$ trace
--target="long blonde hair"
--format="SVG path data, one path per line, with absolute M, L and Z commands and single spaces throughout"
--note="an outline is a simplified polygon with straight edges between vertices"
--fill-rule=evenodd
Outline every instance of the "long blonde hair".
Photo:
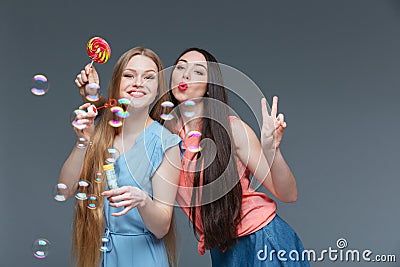
M 115 136 L 121 132 L 121 128 L 114 128 L 109 126 L 107 122 L 114 118 L 114 114 L 106 108 L 95 128 L 95 132 L 92 141 L 93 145 L 88 147 L 86 153 L 80 177 L 81 180 L 85 180 L 91 183 L 87 193 L 95 195 L 100 200 L 96 209 L 88 209 L 84 201 L 76 201 L 75 206 L 75 213 L 73 227 L 72 250 L 72 262 L 76 262 L 76 266 L 81 267 L 92 267 L 100 265 L 101 253 L 100 248 L 102 244 L 101 239 L 104 232 L 105 220 L 103 211 L 104 207 L 103 199 L 100 195 L 105 186 L 105 181 L 104 176 L 101 182 L 95 181 L 97 172 L 102 172 L 106 157 L 105 153 L 106 149 L 112 147 Z M 152 50 L 140 47 L 136 47 L 129 50 L 122 55 L 116 63 L 110 83 L 108 93 L 108 99 L 120 99 L 120 94 L 119 90 L 123 71 L 131 58 L 137 55 L 143 55 L 152 59 L 157 66 L 158 70 L 159 98 L 150 113 L 151 118 L 161 122 L 160 115 L 166 110 L 159 104 L 168 100 L 166 77 L 163 71 L 163 66 L 161 60 Z M 175 266 L 176 262 L 175 249 L 176 251 L 174 221 L 174 216 L 173 216 L 168 234 L 164 238 L 165 245 L 167 250 L 169 262 L 171 266 Z

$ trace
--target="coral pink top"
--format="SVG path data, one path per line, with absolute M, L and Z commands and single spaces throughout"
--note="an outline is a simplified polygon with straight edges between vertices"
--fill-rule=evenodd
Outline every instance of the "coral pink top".
M 248 235 L 262 228 L 270 222 L 276 214 L 276 203 L 265 194 L 253 190 L 249 190 L 250 180 L 249 178 L 250 172 L 242 162 L 235 157 L 236 162 L 242 188 L 242 203 L 241 208 L 242 216 L 237 231 L 238 237 Z M 177 197 L 177 201 L 188 217 L 189 217 L 194 173 L 187 170 L 194 170 L 195 162 L 190 160 L 196 154 L 186 148 L 190 146 L 198 146 L 201 137 L 197 136 L 187 137 L 183 127 L 179 132 L 179 134 L 183 141 L 182 146 L 185 151 L 182 161 L 182 167 L 180 175 L 179 187 Z M 199 254 L 203 255 L 205 252 L 204 233 L 200 217 L 200 213 L 199 209 L 196 209 L 197 214 L 196 227 L 200 237 L 198 248 Z M 233 116 L 229 116 L 230 121 L 238 118 Z

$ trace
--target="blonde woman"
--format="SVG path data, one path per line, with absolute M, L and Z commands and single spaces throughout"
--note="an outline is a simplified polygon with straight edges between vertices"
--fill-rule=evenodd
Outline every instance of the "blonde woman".
M 113 128 L 108 123 L 115 115 L 106 108 L 98 122 L 94 127 L 94 112 L 89 112 L 85 115 L 78 115 L 77 120 L 85 126 L 83 130 L 74 129 L 78 138 L 84 138 L 87 142 L 87 148 L 75 147 L 64 164 L 59 177 L 59 182 L 67 185 L 71 192 L 76 192 L 78 180 L 88 180 L 91 184 L 91 193 L 103 198 L 96 209 L 89 209 L 83 201 L 77 200 L 75 207 L 75 214 L 73 232 L 73 255 L 78 267 L 108 266 L 165 266 L 174 265 L 174 240 L 162 240 L 165 235 L 174 238 L 170 228 L 177 185 L 179 180 L 180 153 L 179 148 L 180 138 L 166 130 L 158 121 L 163 112 L 160 103 L 166 100 L 166 80 L 161 71 L 163 67 L 159 57 L 151 50 L 144 48 L 134 48 L 122 54 L 115 66 L 109 88 L 108 99 L 128 98 L 132 103 L 127 108 L 130 116 L 124 119 L 123 127 Z M 99 183 L 95 181 L 96 173 L 103 169 L 108 148 L 115 148 L 122 152 L 114 164 L 119 188 L 105 191 L 105 178 Z M 81 89 L 91 80 L 97 77 L 96 69 L 87 67 L 77 76 L 76 83 Z M 150 113 L 150 107 L 159 95 L 162 96 Z M 90 104 L 81 105 L 80 109 L 86 109 Z

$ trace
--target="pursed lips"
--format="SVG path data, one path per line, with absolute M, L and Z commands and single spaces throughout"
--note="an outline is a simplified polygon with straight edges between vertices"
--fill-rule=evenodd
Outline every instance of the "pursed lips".
M 178 88 L 180 91 L 184 91 L 188 89 L 188 84 L 187 84 L 184 82 L 180 82 L 178 86 Z

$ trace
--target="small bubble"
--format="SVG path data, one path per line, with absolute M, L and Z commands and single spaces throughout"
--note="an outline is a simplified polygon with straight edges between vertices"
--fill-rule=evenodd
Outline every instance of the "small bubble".
M 160 118 L 167 121 L 171 120 L 175 117 L 171 114 L 161 114 Z
M 182 113 L 185 115 L 183 116 L 191 118 L 192 117 L 196 114 L 194 113 L 196 112 L 186 111 Z
M 85 180 L 80 180 L 78 183 L 77 193 L 75 194 L 75 198 L 79 200 L 87 200 L 87 198 L 88 188 L 90 184 L 91 183 Z
M 111 120 L 107 123 L 111 126 L 117 128 L 117 127 L 121 127 L 123 125 L 122 121 L 115 120 Z
M 201 135 L 201 132 L 194 130 L 192 131 L 190 131 L 187 135 L 188 138 L 195 137 L 201 137 L 202 133 Z
M 85 86 L 85 95 L 86 99 L 92 102 L 97 101 L 100 99 L 100 95 L 99 91 L 100 87 L 97 83 L 90 83 Z
M 160 115 L 160 118 L 167 121 L 171 120 L 175 117 L 170 113 L 170 109 L 174 107 L 174 104 L 172 102 L 168 101 L 164 101 L 161 105 L 162 107 L 167 109 L 168 112 L 164 113 Z
M 102 177 L 102 173 L 101 172 L 97 172 L 96 175 L 95 179 L 93 180 L 97 183 L 101 183 L 103 178 Z
M 169 108 L 173 108 L 174 106 L 175 105 L 171 102 L 169 101 L 165 101 L 160 105 L 163 107 Z
M 95 195 L 90 195 L 88 198 L 88 203 L 87 207 L 90 209 L 96 209 L 98 205 L 98 197 Z
M 63 184 L 64 183 L 59 183 L 54 187 L 53 194 L 54 199 L 59 202 L 63 202 L 66 201 L 67 198 L 69 193 L 69 189 L 68 189 L 67 185 Z
M 86 125 L 82 123 L 79 122 L 76 118 L 76 116 L 80 115 L 84 115 L 88 113 L 87 112 L 83 110 L 79 109 L 77 109 L 73 111 L 70 116 L 70 122 L 73 126 L 74 127 L 80 130 L 86 128 Z
M 105 163 L 108 164 L 114 164 L 118 158 L 120 154 L 120 151 L 118 149 L 114 148 L 107 148 L 105 152 Z
M 87 146 L 88 140 L 84 139 L 86 138 L 81 137 L 77 139 L 79 140 L 78 141 L 76 147 L 77 145 L 77 148 L 81 149 L 85 149 Z
M 184 106 L 188 107 L 192 107 L 195 106 L 195 102 L 192 100 L 188 100 L 184 102 Z
M 129 99 L 125 98 L 120 98 L 122 99 L 118 99 L 118 103 L 121 104 L 130 105 L 131 101 Z
M 111 112 L 112 112 L 117 116 L 121 118 L 125 118 L 129 117 L 130 113 L 126 111 L 125 112 L 123 108 L 118 106 L 115 106 L 110 108 Z
M 41 74 L 38 74 L 34 76 L 32 80 L 32 86 L 31 91 L 34 95 L 39 96 L 46 94 L 49 89 L 49 84 L 46 76 L 45 76 Z
M 188 133 L 185 139 L 186 142 L 190 140 L 188 139 L 195 139 L 199 140 L 202 135 L 201 132 L 194 130 Z M 200 152 L 202 149 L 200 145 L 191 145 L 187 146 L 187 148 L 188 150 L 194 153 Z M 190 141 L 189 143 L 191 143 Z M 196 143 L 198 143 L 197 141 Z
M 40 239 L 35 240 L 32 246 L 32 250 L 33 254 L 36 258 L 41 259 L 46 258 L 48 255 L 50 246 L 50 242 L 46 239 L 42 238 L 38 238 Z

